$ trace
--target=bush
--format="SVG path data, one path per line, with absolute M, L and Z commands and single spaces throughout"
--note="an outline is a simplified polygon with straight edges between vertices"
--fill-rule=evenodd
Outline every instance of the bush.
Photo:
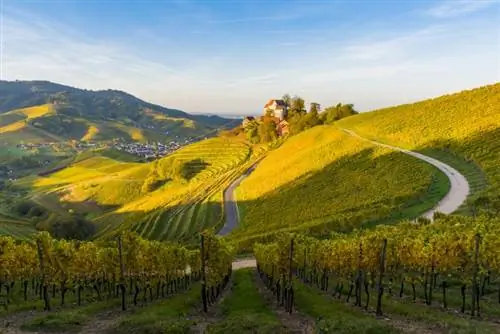
M 95 233 L 96 229 L 95 225 L 78 216 L 73 216 L 71 217 L 62 217 L 54 223 L 53 223 L 46 228 L 51 235 L 55 238 L 64 239 L 71 239 L 84 240 L 89 238 Z
M 25 200 L 24 200 L 15 204 L 13 210 L 14 208 L 14 212 L 22 216 L 26 216 L 31 210 L 33 208 L 37 205 L 31 201 Z

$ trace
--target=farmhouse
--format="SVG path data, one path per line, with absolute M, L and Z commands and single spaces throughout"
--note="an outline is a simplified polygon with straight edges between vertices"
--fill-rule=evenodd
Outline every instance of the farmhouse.
M 264 107 L 264 113 L 265 115 L 270 111 L 274 117 L 281 119 L 279 120 L 283 120 L 286 118 L 287 114 L 287 106 L 284 100 L 278 99 L 280 100 L 273 99 L 268 101 Z

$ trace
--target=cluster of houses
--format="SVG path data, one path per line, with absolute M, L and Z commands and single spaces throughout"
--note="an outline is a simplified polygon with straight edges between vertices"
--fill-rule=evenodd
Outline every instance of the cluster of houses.
M 114 148 L 123 151 L 140 156 L 147 159 L 153 159 L 166 156 L 177 150 L 184 145 L 176 141 L 172 141 L 168 143 L 155 143 L 145 144 L 136 142 L 132 143 L 120 143 L 114 144 Z M 187 144 L 190 141 L 186 141 Z
M 276 131 L 279 136 L 283 136 L 289 133 L 289 124 L 286 119 L 288 111 L 288 107 L 284 100 L 280 99 L 271 99 L 265 104 L 263 112 L 264 116 L 260 117 L 261 121 L 265 116 L 274 118 L 276 126 Z M 248 124 L 256 120 L 255 116 L 248 116 L 243 119 L 242 125 L 245 129 Z
M 53 142 L 49 142 L 51 143 L 22 143 L 16 144 L 16 147 L 20 149 L 27 150 L 37 149 L 42 148 L 47 148 L 60 147 L 64 145 L 61 143 Z
M 73 147 L 79 150 L 106 148 L 112 148 L 139 156 L 147 159 L 151 159 L 163 157 L 194 141 L 195 140 L 189 138 L 182 141 L 171 141 L 167 143 L 154 142 L 152 143 L 128 142 L 117 141 L 109 142 L 79 142 L 73 143 Z M 30 150 L 42 148 L 53 148 L 67 146 L 69 143 L 23 143 L 15 145 L 16 147 L 25 150 Z

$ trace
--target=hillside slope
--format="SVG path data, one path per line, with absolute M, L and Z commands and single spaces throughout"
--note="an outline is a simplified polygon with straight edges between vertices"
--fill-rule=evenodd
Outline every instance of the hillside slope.
M 114 90 L 94 91 L 79 89 L 44 81 L 0 81 L 0 126 L 5 129 L 1 133 L 0 142 L 3 138 L 5 133 L 17 133 L 17 141 L 21 137 L 25 137 L 27 141 L 37 141 L 67 139 L 94 141 L 121 138 L 129 141 L 166 140 L 170 138 L 179 138 L 194 137 L 214 134 L 217 129 L 237 125 L 238 121 L 215 116 L 191 115 L 179 110 L 166 108 L 146 102 L 124 92 Z M 50 105 L 50 112 L 28 115 L 20 109 L 46 105 Z
M 243 181 L 237 191 L 238 203 L 241 213 L 241 226 L 232 233 L 235 238 L 243 238 L 288 229 L 308 229 L 315 233 L 330 233 L 331 229 L 345 231 L 358 227 L 405 217 L 414 217 L 430 208 L 441 199 L 448 190 L 447 178 L 434 167 L 407 155 L 355 138 L 331 126 L 318 126 L 293 137 L 268 155 L 248 178 Z
M 470 214 L 474 207 L 499 213 L 500 211 L 500 83 L 414 103 L 374 111 L 347 118 L 338 122 L 338 127 L 350 129 L 367 138 L 418 151 L 436 158 L 454 167 L 467 177 L 472 186 L 472 190 L 468 206 L 463 207 L 460 212 Z
M 60 221 L 75 215 L 95 224 L 99 237 L 105 237 L 123 230 L 133 230 L 146 237 L 154 239 L 191 241 L 202 228 L 209 228 L 219 223 L 222 218 L 222 190 L 227 183 L 234 178 L 247 163 L 251 162 L 257 152 L 242 140 L 235 138 L 225 138 L 217 137 L 198 142 L 187 146 L 164 158 L 148 163 L 138 163 L 108 151 L 97 152 L 78 159 L 65 168 L 45 176 L 31 176 L 16 181 L 14 186 L 28 193 L 26 197 L 41 207 L 46 214 L 35 220 L 40 227 L 49 227 Z

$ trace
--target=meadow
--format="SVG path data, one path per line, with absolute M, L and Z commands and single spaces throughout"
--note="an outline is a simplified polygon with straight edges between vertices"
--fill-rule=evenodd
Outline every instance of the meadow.
M 465 175 L 472 187 L 468 203 L 459 212 L 471 215 L 475 208 L 496 213 L 500 212 L 500 132 L 500 83 L 495 84 L 406 105 L 402 105 L 353 116 L 337 122 L 337 127 L 350 129 L 367 138 L 409 149 L 419 151 L 449 164 Z

